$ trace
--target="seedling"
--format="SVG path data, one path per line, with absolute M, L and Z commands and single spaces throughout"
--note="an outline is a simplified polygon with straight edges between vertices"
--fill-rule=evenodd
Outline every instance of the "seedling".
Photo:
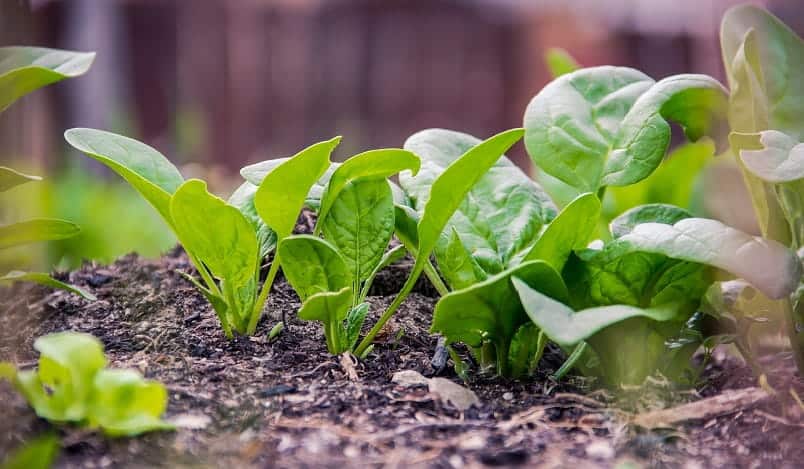
M 99 428 L 108 436 L 132 436 L 151 431 L 173 429 L 173 425 L 160 419 L 167 406 L 168 396 L 165 387 L 160 383 L 143 379 L 139 372 L 132 370 L 106 368 L 106 360 L 101 343 L 91 335 L 73 332 L 60 332 L 38 338 L 33 345 L 40 354 L 38 370 L 18 370 L 10 363 L 0 363 L 0 377 L 10 380 L 34 409 L 38 416 L 54 423 L 72 423 L 93 429 Z
M 209 193 L 203 181 L 195 179 L 185 181 L 175 166 L 156 150 L 138 141 L 108 132 L 91 129 L 70 129 L 64 135 L 70 144 L 113 170 L 133 186 L 157 211 L 176 234 L 201 278 L 200 282 L 192 277 L 186 276 L 201 292 L 213 307 L 228 339 L 235 333 L 253 336 L 280 264 L 279 256 L 275 256 L 262 287 L 258 289 L 261 259 L 273 250 L 277 242 L 289 236 L 312 185 L 320 178 L 329 166 L 329 156 L 341 138 L 336 138 L 313 145 L 284 161 L 258 186 L 245 185 L 236 191 L 229 203 Z

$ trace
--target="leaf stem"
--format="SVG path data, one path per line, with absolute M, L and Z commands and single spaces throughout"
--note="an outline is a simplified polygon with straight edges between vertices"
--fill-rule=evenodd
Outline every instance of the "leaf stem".
M 435 288 L 439 294 L 442 297 L 448 294 L 450 291 L 446 285 L 443 281 L 435 268 L 431 262 L 429 258 L 424 265 L 424 272 L 427 277 Z
M 280 264 L 278 252 L 275 252 L 274 258 L 265 281 L 252 311 L 246 334 L 250 336 L 256 332 L 256 328 L 258 323 L 276 275 Z

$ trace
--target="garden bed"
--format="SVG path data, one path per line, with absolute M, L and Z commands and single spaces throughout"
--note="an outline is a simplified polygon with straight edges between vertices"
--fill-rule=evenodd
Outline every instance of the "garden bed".
M 421 282 L 386 329 L 366 362 L 350 362 L 327 353 L 320 325 L 295 319 L 299 298 L 282 278 L 276 284 L 258 335 L 227 342 L 209 305 L 176 270 L 192 270 L 180 248 L 156 261 L 143 260 L 133 253 L 108 266 L 90 265 L 62 277 L 97 294 L 99 301 L 90 303 L 66 293 L 19 286 L 3 295 L 7 313 L 0 318 L 0 358 L 28 367 L 35 366 L 34 338 L 53 331 L 70 330 L 89 332 L 102 340 L 113 366 L 136 368 L 167 386 L 170 396 L 167 418 L 178 418 L 184 426 L 175 432 L 157 432 L 137 438 L 112 440 L 72 427 L 59 428 L 63 448 L 58 465 L 66 467 L 208 466 L 219 467 L 311 466 L 366 467 L 371 465 L 453 467 L 524 465 L 610 467 L 624 461 L 660 466 L 794 467 L 804 459 L 804 418 L 789 389 L 804 397 L 804 389 L 789 355 L 779 355 L 763 362 L 771 371 L 770 382 L 782 398 L 737 400 L 703 419 L 690 419 L 674 429 L 648 432 L 626 424 L 633 414 L 704 399 L 756 386 L 749 369 L 735 359 L 720 355 L 707 369 L 698 392 L 674 392 L 657 381 L 646 399 L 619 401 L 576 377 L 554 382 L 546 375 L 562 363 L 561 353 L 551 348 L 543 359 L 540 373 L 524 383 L 473 375 L 468 385 L 482 402 L 462 413 L 429 392 L 427 386 L 401 386 L 391 381 L 396 371 L 413 370 L 431 378 L 436 372 L 430 362 L 438 340 L 427 331 L 436 297 L 426 283 Z M 31 438 L 51 430 L 6 382 L 0 385 L 0 453 L 4 454 Z M 370 298 L 374 314 L 388 303 L 403 280 L 410 263 L 403 261 L 382 273 Z M 268 342 L 267 332 L 285 313 L 289 325 L 276 340 Z M 440 375 L 460 384 L 450 365 Z

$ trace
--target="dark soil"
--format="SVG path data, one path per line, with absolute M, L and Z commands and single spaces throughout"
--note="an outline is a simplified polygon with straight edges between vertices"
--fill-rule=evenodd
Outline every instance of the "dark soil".
M 804 461 L 804 411 L 791 396 L 804 396 L 804 388 L 789 356 L 779 355 L 763 361 L 770 373 L 769 381 L 779 396 L 756 406 L 738 407 L 717 417 L 691 421 L 668 431 L 641 431 L 627 424 L 632 411 L 671 405 L 757 384 L 749 369 L 733 358 L 720 358 L 707 368 L 699 391 L 675 392 L 657 383 L 650 399 L 618 400 L 578 378 L 567 378 L 557 384 L 544 373 L 524 382 L 511 382 L 475 374 L 467 386 L 476 392 L 482 403 L 462 413 L 428 393 L 427 386 L 401 387 L 390 381 L 395 371 L 415 370 L 429 377 L 435 374 L 430 362 L 437 340 L 427 332 L 436 295 L 423 281 L 401 308 L 365 361 L 354 364 L 358 379 L 351 379 L 340 359 L 327 354 L 320 325 L 296 320 L 299 300 L 282 278 L 276 283 L 257 337 L 226 340 L 209 305 L 176 270 L 192 270 L 185 256 L 178 249 L 155 262 L 128 255 L 109 266 L 89 265 L 62 277 L 93 292 L 100 299 L 92 304 L 69 294 L 24 286 L 0 292 L 0 358 L 27 368 L 36 365 L 32 342 L 39 335 L 62 330 L 88 331 L 102 340 L 112 366 L 138 368 L 148 377 L 163 382 L 171 392 L 167 417 L 193 416 L 201 428 L 154 433 L 135 438 L 109 440 L 97 434 L 68 426 L 58 427 L 63 449 L 58 460 L 59 467 L 370 467 L 374 466 L 475 467 L 485 466 L 612 467 L 626 463 L 662 467 L 799 467 Z M 11 450 L 54 427 L 39 419 L 8 383 L 0 383 L 0 460 Z M 403 262 L 383 273 L 373 294 L 390 295 L 400 287 L 409 265 Z M 290 324 L 274 342 L 267 341 L 267 333 L 285 312 Z M 561 363 L 560 353 L 551 349 L 543 362 L 547 373 Z M 370 297 L 374 315 L 392 300 L 391 295 Z M 441 376 L 460 382 L 449 365 Z

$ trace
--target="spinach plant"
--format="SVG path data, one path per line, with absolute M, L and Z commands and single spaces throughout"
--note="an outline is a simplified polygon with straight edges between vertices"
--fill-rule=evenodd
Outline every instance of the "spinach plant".
M 411 152 L 395 149 L 380 149 L 356 155 L 334 169 L 321 195 L 315 234 L 321 234 L 324 238 L 314 235 L 297 235 L 287 237 L 280 242 L 277 255 L 283 261 L 283 272 L 304 303 L 298 313 L 301 319 L 323 322 L 328 351 L 335 354 L 353 350 L 370 307 L 364 300 L 378 271 L 402 257 L 405 253 L 402 245 L 387 251 L 394 229 L 394 198 L 388 177 L 402 170 L 419 171 L 419 159 Z
M 0 112 L 5 110 L 18 99 L 35 90 L 67 78 L 79 76 L 86 72 L 94 59 L 95 53 L 84 53 L 44 48 L 14 46 L 0 48 Z M 64 239 L 77 235 L 81 229 L 75 224 L 64 220 L 39 218 L 0 226 L 0 249 L 36 242 Z M 23 281 L 38 283 L 53 288 L 65 290 L 91 300 L 95 300 L 94 295 L 82 289 L 57 280 L 45 273 L 14 270 L 0 277 L 0 283 Z M 8 167 L 0 166 L 0 192 L 5 192 L 21 184 L 42 179 L 39 177 L 22 173 Z
M 72 423 L 94 429 L 99 428 L 108 436 L 130 436 L 156 430 L 173 429 L 172 425 L 160 418 L 167 406 L 168 396 L 165 387 L 160 383 L 143 379 L 139 372 L 132 370 L 107 368 L 102 344 L 91 335 L 73 332 L 60 332 L 38 338 L 33 345 L 40 354 L 38 370 L 18 370 L 10 363 L 0 363 L 0 377 L 10 380 L 34 409 L 38 416 L 54 423 Z
M 744 4 L 727 11 L 722 21 L 720 35 L 723 60 L 730 87 L 729 106 L 730 141 L 732 152 L 737 158 L 752 199 L 754 212 L 763 235 L 801 252 L 804 235 L 804 198 L 804 166 L 801 141 L 804 137 L 804 85 L 800 78 L 804 72 L 804 41 L 778 19 L 760 8 Z M 804 302 L 800 299 L 804 288 L 800 287 L 792 297 L 779 298 L 770 308 L 770 314 L 777 313 L 786 317 L 789 336 L 799 370 L 804 373 Z
M 237 190 L 228 203 L 209 193 L 204 182 L 196 179 L 184 180 L 177 168 L 156 150 L 136 140 L 100 130 L 70 129 L 64 135 L 70 144 L 113 170 L 133 186 L 157 211 L 175 233 L 201 277 L 201 281 L 186 276 L 208 300 L 216 313 L 226 336 L 231 339 L 234 332 L 253 336 L 280 264 L 279 256 L 275 256 L 264 282 L 259 288 L 260 260 L 275 248 L 277 241 L 289 236 L 311 186 L 319 179 L 329 166 L 329 156 L 341 138 L 336 138 L 315 144 L 285 160 L 258 186 L 244 186 Z

